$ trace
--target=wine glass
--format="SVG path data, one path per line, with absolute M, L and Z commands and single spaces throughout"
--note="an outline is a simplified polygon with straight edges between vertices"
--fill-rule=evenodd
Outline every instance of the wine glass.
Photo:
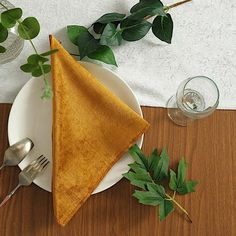
M 6 50 L 4 53 L 0 53 L 0 64 L 4 64 L 9 62 L 13 60 L 20 54 L 22 50 L 24 45 L 24 40 L 18 36 L 17 25 L 12 28 L 8 29 L 8 38 L 2 43 L 0 45 L 7 49 Z M 8 1 L 6 0 L 0 0 L 0 10 L 0 14 L 6 10 L 1 4 L 2 4 L 8 8 L 9 9 L 15 8 L 13 7 L 15 6 Z
M 172 96 L 167 103 L 167 107 L 168 115 L 171 120 L 178 125 L 183 126 L 187 126 L 188 123 L 193 120 L 203 118 L 209 115 L 214 112 L 217 107 L 219 103 L 219 90 L 215 82 L 211 79 L 205 76 L 195 76 L 197 77 L 192 77 L 185 80 L 179 85 L 176 95 Z

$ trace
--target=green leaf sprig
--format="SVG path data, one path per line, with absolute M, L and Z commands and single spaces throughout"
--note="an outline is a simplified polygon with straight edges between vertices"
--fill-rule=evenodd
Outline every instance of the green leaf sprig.
M 40 31 L 40 25 L 38 21 L 35 17 L 28 17 L 23 20 L 22 19 L 23 12 L 21 8 L 17 8 L 9 9 L 5 6 L 3 2 L 0 2 L 0 5 L 6 10 L 0 14 L 0 43 L 2 43 L 7 40 L 8 36 L 8 31 L 13 27 L 17 26 L 18 33 L 21 38 L 25 40 L 29 41 L 32 46 L 35 53 L 29 56 L 27 60 L 27 63 L 21 66 L 21 70 L 27 73 L 31 73 L 32 77 L 38 77 L 43 76 L 44 82 L 44 90 L 42 95 L 42 99 L 43 98 L 47 99 L 52 97 L 52 90 L 46 77 L 46 74 L 50 72 L 51 68 L 51 65 L 47 63 L 49 61 L 48 56 L 56 52 L 58 50 L 52 50 L 39 54 L 32 40 L 37 37 Z M 6 48 L 0 44 L 0 54 L 6 52 Z
M 165 219 L 170 213 L 174 211 L 176 205 L 187 217 L 192 224 L 192 221 L 188 213 L 175 199 L 176 194 L 183 195 L 193 192 L 195 192 L 196 181 L 190 181 L 186 180 L 186 175 L 187 163 L 183 158 L 179 161 L 177 173 L 173 170 L 169 168 L 169 157 L 167 153 L 166 149 L 163 149 L 159 156 L 157 150 L 158 149 L 154 149 L 150 156 L 146 157 L 136 144 L 130 148 L 129 152 L 134 160 L 135 162 L 129 165 L 131 170 L 122 175 L 130 181 L 132 185 L 139 187 L 142 190 L 135 190 L 133 196 L 138 199 L 139 203 L 146 205 L 159 206 L 159 217 L 161 221 Z M 167 180 L 169 182 L 168 191 L 166 184 Z M 170 194 L 169 191 L 173 191 L 172 197 Z
M 107 64 L 117 66 L 114 54 L 111 47 L 121 45 L 123 41 L 133 42 L 141 39 L 152 29 L 153 34 L 159 39 L 170 44 L 171 42 L 173 31 L 173 22 L 171 16 L 168 12 L 171 9 L 192 0 L 185 0 L 165 7 L 160 0 L 141 0 L 130 9 L 130 15 L 126 16 L 127 15 L 115 12 L 105 14 L 98 19 L 88 28 L 77 25 L 67 25 L 67 33 L 70 41 L 78 47 L 78 51 L 79 60 L 82 60 L 87 57 L 93 60 L 97 60 Z M 155 17 L 152 23 L 147 20 L 154 17 Z

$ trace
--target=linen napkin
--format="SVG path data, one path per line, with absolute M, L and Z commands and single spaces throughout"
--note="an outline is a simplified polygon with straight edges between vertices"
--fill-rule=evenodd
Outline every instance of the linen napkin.
M 58 223 L 64 227 L 72 217 L 95 189 L 113 165 L 146 130 L 150 125 L 130 108 L 115 96 L 67 52 L 53 36 L 50 36 L 51 49 L 59 49 L 57 53 L 52 55 L 52 76 L 54 96 L 53 99 L 53 197 L 55 217 Z

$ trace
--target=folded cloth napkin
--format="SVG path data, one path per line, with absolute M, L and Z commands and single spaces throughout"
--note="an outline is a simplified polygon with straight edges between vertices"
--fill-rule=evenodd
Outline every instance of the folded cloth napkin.
M 62 226 L 66 225 L 76 212 L 91 194 L 113 165 L 146 130 L 150 125 L 119 99 L 115 96 L 105 87 L 64 49 L 54 37 L 50 36 L 51 49 L 59 49 L 57 53 L 52 55 L 52 79 L 54 95 L 53 98 L 53 194 L 54 210 L 57 221 Z

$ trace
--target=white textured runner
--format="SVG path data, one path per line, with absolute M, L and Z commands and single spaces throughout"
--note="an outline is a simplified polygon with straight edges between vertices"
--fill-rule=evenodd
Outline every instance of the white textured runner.
M 126 43 L 114 50 L 119 68 L 114 70 L 127 81 L 134 91 L 142 105 L 155 106 L 165 106 L 166 102 L 171 95 L 175 93 L 178 86 L 181 81 L 189 77 L 199 75 L 205 75 L 213 79 L 218 85 L 221 93 L 220 102 L 220 108 L 236 109 L 236 2 L 229 0 L 192 0 L 194 1 L 170 10 L 174 23 L 174 33 L 171 45 L 166 44 L 157 39 L 151 32 L 142 40 L 132 43 Z M 48 35 L 53 34 L 60 40 L 66 48 L 72 52 L 76 52 L 76 47 L 73 47 L 68 40 L 66 34 L 65 26 L 69 24 L 76 24 L 88 26 L 92 23 L 104 13 L 113 12 L 128 13 L 131 6 L 135 4 L 139 0 L 95 0 L 91 1 L 73 0 L 23 0 L 21 1 L 11 0 L 14 5 L 22 7 L 26 16 L 36 16 L 39 20 L 41 24 L 41 32 L 39 37 L 34 41 L 38 48 L 43 51 L 48 49 Z M 16 95 L 22 86 L 26 83 L 30 76 L 20 71 L 19 66 L 24 63 L 28 55 L 34 51 L 26 41 L 25 47 L 21 55 L 15 61 L 5 65 L 0 65 L 0 102 L 13 102 Z M 163 3 L 173 3 L 179 0 L 167 0 Z

